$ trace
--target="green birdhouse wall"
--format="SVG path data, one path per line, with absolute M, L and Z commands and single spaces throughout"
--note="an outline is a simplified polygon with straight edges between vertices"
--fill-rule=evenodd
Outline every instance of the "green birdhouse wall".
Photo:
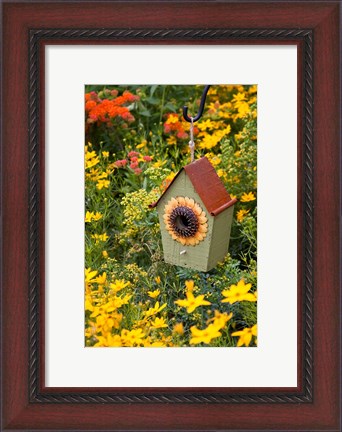
M 207 158 L 203 157 L 181 169 L 164 193 L 152 207 L 157 207 L 161 231 L 163 250 L 165 262 L 201 271 L 208 271 L 213 268 L 224 258 L 228 251 L 231 227 L 233 216 L 233 209 L 236 199 L 231 199 L 223 184 Z

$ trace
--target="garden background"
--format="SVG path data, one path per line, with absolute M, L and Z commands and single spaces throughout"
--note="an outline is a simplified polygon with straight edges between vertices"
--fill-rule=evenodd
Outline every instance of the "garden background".
M 235 208 L 228 256 L 212 270 L 205 273 L 170 265 L 164 262 L 157 211 L 148 205 L 156 201 L 170 183 L 181 167 L 190 163 L 189 140 L 189 124 L 182 118 L 182 105 L 188 105 L 190 116 L 197 113 L 203 86 L 159 85 L 104 86 L 88 85 L 85 92 L 85 345 L 99 347 L 123 346 L 162 347 L 193 346 L 257 346 L 257 94 L 257 87 L 253 85 L 217 85 L 210 88 L 202 117 L 195 124 L 195 159 L 205 155 L 213 165 L 231 197 L 239 199 Z

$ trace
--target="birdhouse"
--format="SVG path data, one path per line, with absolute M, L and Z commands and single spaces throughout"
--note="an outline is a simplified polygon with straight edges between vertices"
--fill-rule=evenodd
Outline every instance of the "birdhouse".
M 233 207 L 237 200 L 231 198 L 210 162 L 207 158 L 202 157 L 181 169 L 157 202 L 150 207 L 157 207 L 159 217 L 163 249 L 165 262 L 176 265 L 202 271 L 208 271 L 216 266 L 218 262 L 224 258 L 228 250 L 233 213 Z

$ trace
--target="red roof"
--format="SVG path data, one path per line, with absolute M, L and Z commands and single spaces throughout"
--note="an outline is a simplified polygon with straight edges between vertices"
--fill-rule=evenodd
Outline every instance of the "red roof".
M 152 208 L 158 205 L 159 202 L 162 197 L 176 179 L 183 169 L 189 177 L 196 191 L 200 197 L 207 210 L 211 215 L 215 216 L 236 203 L 238 199 L 232 199 L 225 188 L 223 183 L 217 174 L 214 168 L 206 157 L 203 157 L 185 166 L 181 169 L 174 178 L 167 189 L 155 203 L 151 204 Z

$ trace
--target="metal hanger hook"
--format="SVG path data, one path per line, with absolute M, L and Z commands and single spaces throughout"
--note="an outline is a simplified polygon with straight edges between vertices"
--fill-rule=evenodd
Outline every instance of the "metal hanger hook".
M 203 113 L 204 107 L 205 102 L 208 91 L 211 85 L 206 85 L 203 91 L 200 104 L 199 113 L 194 117 L 195 116 L 189 117 L 188 114 L 188 107 L 186 106 L 183 107 L 183 116 L 186 121 L 192 123 L 190 122 L 195 122 L 199 120 Z

